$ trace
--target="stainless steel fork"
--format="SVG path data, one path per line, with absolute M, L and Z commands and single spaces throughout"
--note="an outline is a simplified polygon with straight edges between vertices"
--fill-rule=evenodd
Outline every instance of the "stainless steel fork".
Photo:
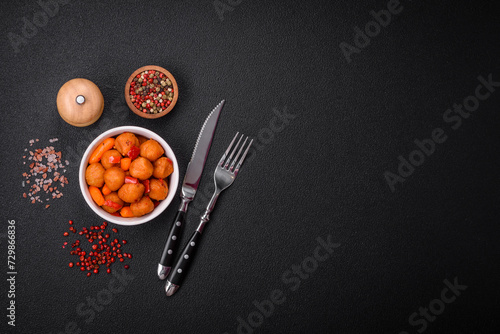
M 209 217 L 221 192 L 229 187 L 234 181 L 253 142 L 252 139 L 242 155 L 241 154 L 248 140 L 247 136 L 240 147 L 240 144 L 244 136 L 242 134 L 233 149 L 234 143 L 238 137 L 239 133 L 236 134 L 232 141 L 220 160 L 215 170 L 214 175 L 215 191 L 204 213 L 201 217 L 200 223 L 198 227 L 183 250 L 175 265 L 169 275 L 165 288 L 167 296 L 172 296 L 179 288 L 182 281 L 185 277 L 195 254 L 202 233 L 209 219 Z

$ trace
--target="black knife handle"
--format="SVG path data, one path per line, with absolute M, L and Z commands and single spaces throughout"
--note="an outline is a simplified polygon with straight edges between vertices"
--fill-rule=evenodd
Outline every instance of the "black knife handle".
M 185 223 L 185 217 L 186 213 L 179 210 L 171 227 L 165 247 L 161 257 L 160 264 L 166 267 L 171 267 L 174 263 L 176 250 L 180 241 L 183 228 L 183 226 Z
M 201 232 L 195 231 L 183 250 L 178 259 L 177 262 L 170 272 L 167 280 L 171 283 L 179 286 L 183 280 L 186 276 L 200 242 L 201 238 Z

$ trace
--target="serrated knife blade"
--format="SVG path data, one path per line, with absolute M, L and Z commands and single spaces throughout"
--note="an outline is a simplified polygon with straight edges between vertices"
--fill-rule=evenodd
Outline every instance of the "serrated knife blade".
M 221 111 L 226 100 L 222 100 L 211 112 L 206 119 L 201 129 L 196 142 L 191 159 L 188 165 L 182 186 L 182 195 L 190 197 L 194 197 L 195 194 L 198 187 L 211 144 L 216 125 Z

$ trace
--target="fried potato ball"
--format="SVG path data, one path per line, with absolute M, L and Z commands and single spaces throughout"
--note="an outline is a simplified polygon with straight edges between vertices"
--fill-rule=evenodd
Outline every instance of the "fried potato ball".
M 149 139 L 145 137 L 140 135 L 136 135 L 136 136 L 139 140 L 140 144 L 141 145 Z
M 126 132 L 116 137 L 115 142 L 115 147 L 118 152 L 125 156 L 129 152 L 133 145 L 134 146 L 138 148 L 140 147 L 140 143 L 138 138 L 133 134 L 128 132 Z
M 159 200 L 157 201 L 163 200 L 167 197 L 168 191 L 168 186 L 166 182 L 162 179 L 151 179 L 150 182 L 150 190 L 149 197 L 154 200 Z
M 153 173 L 153 166 L 149 160 L 143 157 L 139 157 L 132 161 L 132 162 L 129 169 L 130 173 L 130 175 L 141 180 L 142 181 L 147 179 L 150 178 Z
M 139 201 L 131 204 L 130 207 L 131 210 L 134 215 L 134 216 L 139 217 L 149 213 L 154 210 L 154 205 L 150 198 L 147 196 L 145 196 Z
M 153 175 L 155 178 L 162 179 L 168 177 L 173 171 L 173 164 L 171 160 L 169 158 L 165 157 L 161 157 L 154 162 L 154 168 Z
M 120 158 L 121 160 L 122 156 L 117 150 L 111 150 L 104 152 L 103 154 L 100 162 L 105 169 L 108 169 L 112 167 L 119 166 L 120 164 L 119 160 Z M 118 159 L 118 162 L 114 163 L 109 161 L 113 159 Z
M 108 188 L 112 191 L 117 191 L 124 184 L 125 178 L 125 171 L 124 171 L 119 167 L 112 167 L 108 169 L 107 169 L 104 174 L 104 181 Z
M 113 213 L 119 210 L 123 207 L 124 203 L 119 197 L 117 193 L 118 192 L 113 192 L 109 194 L 105 196 L 104 195 L 105 201 L 111 201 L 119 205 L 119 208 L 118 206 L 114 207 L 116 206 L 110 207 L 112 206 L 103 205 L 102 208 L 106 211 L 110 213 Z
M 104 176 L 105 170 L 101 163 L 97 162 L 89 165 L 86 170 L 85 175 L 86 181 L 89 186 L 94 186 L 99 188 L 103 186 L 104 184 Z
M 145 188 L 143 184 L 139 183 L 135 184 L 130 183 L 126 183 L 118 190 L 118 194 L 119 198 L 123 200 L 124 202 L 131 203 L 138 201 L 142 196 L 144 192 Z
M 160 144 L 156 141 L 152 139 L 150 139 L 140 145 L 140 156 L 146 158 L 152 162 L 156 160 L 164 154 L 164 150 Z

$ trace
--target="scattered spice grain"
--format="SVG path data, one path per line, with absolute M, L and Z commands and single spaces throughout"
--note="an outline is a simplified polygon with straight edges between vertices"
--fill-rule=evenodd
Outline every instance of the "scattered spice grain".
M 120 248 L 128 242 L 126 240 L 122 240 L 122 244 L 118 239 L 112 240 L 108 246 L 107 242 L 109 235 L 105 231 L 107 228 L 108 223 L 104 221 L 101 225 L 86 227 L 82 228 L 78 235 L 83 235 L 92 245 L 88 254 L 88 256 L 86 251 L 82 250 L 83 245 L 80 244 L 80 240 L 77 239 L 75 242 L 71 244 L 72 249 L 69 254 L 77 256 L 77 263 L 69 262 L 69 267 L 72 268 L 73 266 L 80 267 L 80 271 L 87 272 L 85 276 L 89 277 L 93 274 L 98 274 L 101 269 L 106 271 L 109 275 L 111 272 L 110 266 L 117 261 L 123 262 L 132 258 L 131 254 L 123 252 L 123 254 Z M 70 229 L 74 234 L 76 231 L 72 225 L 75 223 L 71 220 L 69 221 Z M 124 265 L 124 269 L 129 269 L 129 265 Z M 68 231 L 63 233 L 65 236 L 69 235 Z M 113 227 L 113 232 L 118 233 L 118 231 Z M 99 240 L 97 244 L 93 244 L 95 240 Z M 63 248 L 68 244 L 65 241 Z
M 22 197 L 28 198 L 31 204 L 46 202 L 50 200 L 54 200 L 62 197 L 63 195 L 61 188 L 68 184 L 68 178 L 64 175 L 69 164 L 68 160 L 62 161 L 62 151 L 56 151 L 54 146 L 50 145 L 42 148 L 24 149 L 23 164 L 28 166 L 29 170 L 24 172 L 22 176 L 26 179 L 22 182 L 22 186 L 30 185 L 27 191 L 23 192 Z M 41 140 L 38 139 L 32 139 L 28 141 L 30 147 Z M 54 143 L 58 141 L 58 138 L 51 138 L 48 143 Z M 46 203 L 45 208 L 51 207 Z

